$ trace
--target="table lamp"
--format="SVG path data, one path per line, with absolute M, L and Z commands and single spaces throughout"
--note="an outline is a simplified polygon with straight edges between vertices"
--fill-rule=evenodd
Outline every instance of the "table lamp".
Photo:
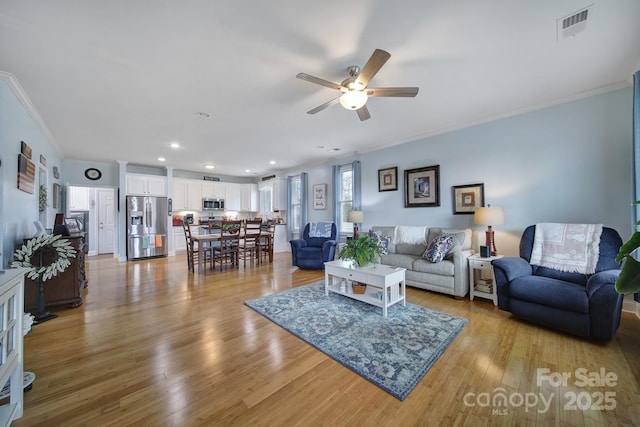
M 500 225 L 504 224 L 504 212 L 502 207 L 492 207 L 489 205 L 486 207 L 479 207 L 475 209 L 474 216 L 474 224 L 481 225 L 487 225 L 488 227 L 485 233 L 486 235 L 486 246 L 491 247 L 491 256 L 497 255 L 497 252 L 494 237 L 494 232 L 491 225 Z
M 364 216 L 362 211 L 356 211 L 352 210 L 348 212 L 347 217 L 347 222 L 353 223 L 353 239 L 357 239 L 358 237 L 358 224 L 363 222 L 364 220 Z

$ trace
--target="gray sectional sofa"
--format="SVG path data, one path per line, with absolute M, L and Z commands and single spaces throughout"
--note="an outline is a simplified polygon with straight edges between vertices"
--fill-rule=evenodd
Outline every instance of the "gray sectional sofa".
M 443 228 L 420 226 L 372 226 L 370 233 L 376 233 L 384 238 L 388 239 L 388 254 L 381 256 L 381 263 L 383 264 L 406 268 L 406 284 L 410 286 L 451 295 L 458 298 L 464 298 L 469 292 L 468 257 L 474 253 L 472 249 L 476 245 L 471 241 L 475 238 L 471 229 Z M 421 257 L 429 244 L 435 238 L 444 234 L 454 236 L 455 244 L 443 260 L 436 263 L 431 262 Z

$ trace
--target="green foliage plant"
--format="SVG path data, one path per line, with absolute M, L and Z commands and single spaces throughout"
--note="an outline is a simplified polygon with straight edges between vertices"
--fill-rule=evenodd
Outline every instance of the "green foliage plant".
M 353 260 L 357 266 L 365 266 L 369 264 L 375 263 L 376 257 L 380 252 L 377 242 L 376 242 L 368 236 L 364 236 L 357 239 L 351 239 L 347 241 L 343 249 L 340 250 L 339 258 L 343 260 Z
M 633 293 L 640 292 L 640 262 L 633 257 L 633 252 L 640 248 L 640 232 L 638 229 L 640 225 L 640 220 L 636 224 L 636 230 L 627 242 L 622 245 L 616 258 L 616 262 L 624 262 L 622 266 L 622 270 L 615 284 L 616 291 L 619 293 Z M 634 203 L 636 204 L 640 204 L 640 200 Z

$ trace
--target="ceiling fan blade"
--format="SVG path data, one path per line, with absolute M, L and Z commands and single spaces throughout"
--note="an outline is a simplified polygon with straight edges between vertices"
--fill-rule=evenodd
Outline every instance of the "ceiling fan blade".
M 349 90 L 339 84 L 335 83 L 304 73 L 300 73 L 295 76 L 299 79 L 306 81 L 324 86 L 336 90 Z
M 361 121 L 363 121 L 367 120 L 371 118 L 371 116 L 368 109 L 366 105 L 363 105 L 362 107 L 357 110 L 356 111 Z
M 307 114 L 315 114 L 325 109 L 338 103 L 339 103 L 340 97 L 340 96 L 336 98 L 308 111 Z
M 389 87 L 385 88 L 367 88 L 365 91 L 368 96 L 377 97 L 415 97 L 419 91 L 419 87 Z
M 366 87 L 370 81 L 391 56 L 388 52 L 380 49 L 376 49 L 357 77 L 355 81 L 363 86 L 361 87 Z

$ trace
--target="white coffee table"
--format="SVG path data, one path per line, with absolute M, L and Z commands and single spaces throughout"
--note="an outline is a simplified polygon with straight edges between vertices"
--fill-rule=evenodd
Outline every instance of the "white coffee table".
M 325 263 L 325 295 L 329 295 L 329 291 L 342 295 L 382 308 L 384 317 L 387 317 L 387 308 L 399 302 L 406 306 L 406 292 L 405 273 L 407 269 L 379 264 L 368 267 L 354 267 L 351 261 L 336 260 Z M 354 294 L 351 285 L 353 281 L 367 284 L 367 288 L 364 294 Z M 346 279 L 345 289 L 341 291 L 341 282 Z M 383 298 L 379 299 L 378 294 L 381 290 Z M 385 293 L 389 298 L 384 298 Z

